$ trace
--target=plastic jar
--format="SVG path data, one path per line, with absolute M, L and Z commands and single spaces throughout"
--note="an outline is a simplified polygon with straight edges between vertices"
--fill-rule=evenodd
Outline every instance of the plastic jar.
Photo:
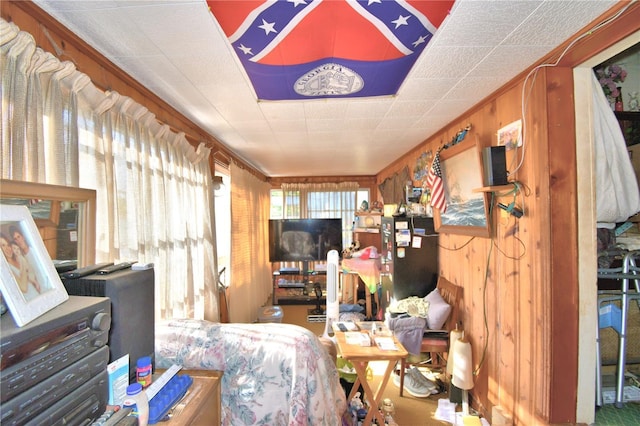
M 147 357 L 142 357 L 137 360 L 136 377 L 136 381 L 141 384 L 143 388 L 147 388 L 152 382 L 152 368 L 151 357 L 145 356 Z
M 149 405 L 147 396 L 143 389 L 141 384 L 136 382 L 127 387 L 127 395 L 124 400 L 123 404 L 123 408 L 132 407 L 132 415 L 138 418 L 138 426 L 147 426 L 149 418 Z

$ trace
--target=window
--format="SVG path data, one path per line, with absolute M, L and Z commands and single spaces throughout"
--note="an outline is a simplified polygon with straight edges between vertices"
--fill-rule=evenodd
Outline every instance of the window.
M 317 185 L 319 188 L 287 189 L 272 189 L 270 197 L 270 219 L 319 218 L 341 218 L 343 226 L 343 247 L 348 247 L 352 239 L 352 229 L 355 213 L 363 201 L 369 201 L 369 189 L 342 189 L 320 188 L 324 185 Z

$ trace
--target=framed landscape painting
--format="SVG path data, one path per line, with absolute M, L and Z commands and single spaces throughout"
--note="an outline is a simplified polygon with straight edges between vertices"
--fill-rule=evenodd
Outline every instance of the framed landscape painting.
M 17 326 L 21 327 L 45 313 L 68 299 L 68 295 L 63 285 L 52 261 L 45 247 L 31 214 L 26 206 L 8 205 L 1 205 L 0 210 L 0 249 L 2 253 L 0 257 L 0 290 Z
M 440 163 L 447 207 L 445 213 L 434 208 L 434 218 L 435 230 L 440 233 L 447 233 L 485 237 L 490 237 L 490 226 L 488 216 L 488 194 L 484 192 L 473 191 L 483 187 L 483 177 L 481 152 L 477 142 L 473 142 L 461 143 L 440 151 Z

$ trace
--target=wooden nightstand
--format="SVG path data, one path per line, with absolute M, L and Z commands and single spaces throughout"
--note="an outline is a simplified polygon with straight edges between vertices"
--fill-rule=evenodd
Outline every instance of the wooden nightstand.
M 193 378 L 193 382 L 184 398 L 178 405 L 169 421 L 164 421 L 158 424 L 169 426 L 183 425 L 196 426 L 200 425 L 205 426 L 220 425 L 221 419 L 221 408 L 220 383 L 223 373 L 222 371 L 200 370 L 179 370 L 178 375 L 187 374 Z M 158 374 L 164 372 L 159 370 Z

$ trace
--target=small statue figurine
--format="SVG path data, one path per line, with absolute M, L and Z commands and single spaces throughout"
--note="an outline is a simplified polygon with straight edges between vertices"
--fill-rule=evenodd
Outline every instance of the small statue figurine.
M 361 393 L 357 391 L 355 395 L 352 399 L 350 404 L 352 409 L 356 411 L 361 409 L 365 407 L 361 399 Z
M 363 200 L 360 206 L 360 211 L 363 212 L 367 212 L 369 209 L 369 203 L 365 200 Z
M 397 426 L 397 424 L 392 417 L 395 412 L 393 401 L 389 398 L 385 398 L 382 402 L 381 409 L 385 419 L 385 424 L 388 426 Z
M 359 420 L 365 420 L 367 413 L 367 409 L 362 401 L 360 392 L 356 392 L 355 396 L 353 398 L 350 403 L 350 410 L 353 414 L 354 420 L 354 424 L 359 424 Z

